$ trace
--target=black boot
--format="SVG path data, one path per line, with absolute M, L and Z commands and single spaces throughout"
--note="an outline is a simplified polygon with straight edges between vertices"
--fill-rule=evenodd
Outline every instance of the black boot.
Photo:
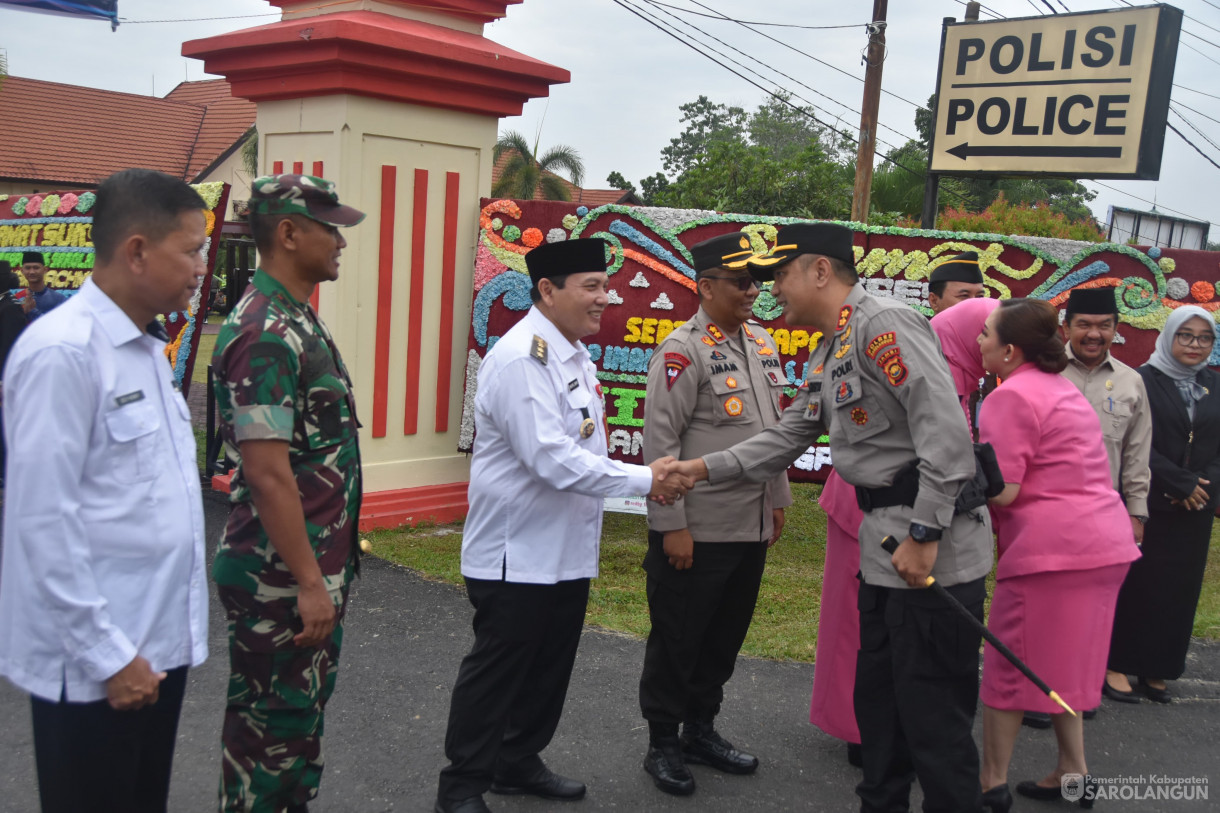
M 678 725 L 649 721 L 650 734 L 648 751 L 643 766 L 646 772 L 652 776 L 657 787 L 667 793 L 682 796 L 693 794 L 695 788 L 695 782 L 683 759 L 681 747 L 678 737 Z
M 740 751 L 716 732 L 712 720 L 701 721 L 684 723 L 681 739 L 682 753 L 687 762 L 707 765 L 724 772 L 736 774 L 752 774 L 758 767 L 758 758 Z

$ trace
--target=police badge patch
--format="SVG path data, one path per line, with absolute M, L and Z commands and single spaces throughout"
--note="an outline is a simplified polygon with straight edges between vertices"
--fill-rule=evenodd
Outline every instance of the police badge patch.
M 679 353 L 673 352 L 665 352 L 666 384 L 669 391 L 683 372 L 691 363 L 687 357 Z

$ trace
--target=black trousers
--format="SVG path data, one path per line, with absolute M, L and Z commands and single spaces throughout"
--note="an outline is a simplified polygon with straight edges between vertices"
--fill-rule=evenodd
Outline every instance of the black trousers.
M 157 703 L 132 711 L 116 711 L 104 700 L 87 703 L 53 702 L 31 697 L 35 754 L 42 813 L 166 813 L 177 727 L 186 683 L 187 667 L 170 670 L 160 686 Z
M 861 734 L 864 778 L 857 787 L 863 813 L 906 813 L 911 783 L 917 777 L 924 793 L 924 813 L 976 811 L 982 809 L 978 752 L 971 733 L 978 696 L 978 665 L 981 634 L 931 591 L 877 587 L 861 583 L 858 600 L 861 642 L 857 661 L 854 707 Z M 985 592 L 984 578 L 946 588 L 982 621 Z
M 475 644 L 461 664 L 452 696 L 444 754 L 451 764 L 441 771 L 437 797 L 456 801 L 486 792 L 495 776 L 527 775 L 542 765 L 538 754 L 550 743 L 560 719 L 584 621 L 589 591 L 588 578 L 544 585 L 468 579 L 465 584 L 474 609 Z
M 663 551 L 663 533 L 649 531 L 649 549 L 644 562 L 651 623 L 639 689 L 641 712 L 649 722 L 673 724 L 688 721 L 709 720 L 720 711 L 724 686 L 734 671 L 736 659 L 751 623 L 766 559 L 767 546 L 760 542 L 695 542 L 693 567 L 679 572 L 670 565 Z

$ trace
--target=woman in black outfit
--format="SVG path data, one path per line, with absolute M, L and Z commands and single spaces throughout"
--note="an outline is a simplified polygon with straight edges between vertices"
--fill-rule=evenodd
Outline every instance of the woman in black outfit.
M 1220 501 L 1220 376 L 1207 367 L 1218 334 L 1214 316 L 1200 307 L 1183 306 L 1171 314 L 1149 361 L 1139 369 L 1147 390 L 1153 423 L 1149 517 L 1142 546 L 1143 557 L 1132 564 L 1119 596 L 1108 663 L 1111 672 L 1139 677 L 1138 689 L 1151 701 L 1168 704 L 1172 696 L 1164 681 L 1179 678 L 1183 673 L 1207 558 L 1214 516 Z

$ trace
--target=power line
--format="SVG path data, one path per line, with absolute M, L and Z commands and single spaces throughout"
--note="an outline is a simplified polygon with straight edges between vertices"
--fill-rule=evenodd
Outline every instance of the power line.
M 1204 218 L 1200 218 L 1192 214 L 1177 210 L 1165 205 L 1161 202 L 1147 199 L 1097 180 L 1083 179 L 1093 184 L 1104 188 L 1116 193 L 1142 202 L 1172 213 L 1180 215 L 1185 218 L 1199 222 L 1208 222 L 1213 226 L 1220 228 L 1220 223 L 1213 223 Z
M 693 30 L 716 41 L 721 45 L 752 60 L 763 67 L 829 101 L 844 108 L 850 113 L 859 116 L 860 112 L 799 80 L 760 60 L 743 50 L 739 49 L 690 23 L 681 20 L 668 12 L 664 12 L 673 19 Z M 910 136 L 886 125 L 880 125 L 901 138 L 909 141 L 914 139 Z M 641 0 L 653 6 L 670 6 L 657 0 Z M 755 75 L 762 79 L 766 79 L 755 70 L 741 66 Z M 735 60 L 722 53 L 723 57 L 740 66 Z M 813 103 L 799 96 L 795 97 L 807 103 L 812 107 Z M 883 142 L 879 142 L 893 149 L 898 149 L 894 145 Z
M 1171 123 L 1166 122 L 1166 126 L 1175 133 L 1201 156 L 1218 169 L 1220 169 L 1220 163 L 1207 154 L 1199 147 L 1191 141 Z
M 735 19 L 731 21 L 751 25 L 811 30 L 845 29 L 863 27 L 867 23 L 860 23 L 840 25 L 818 26 L 804 25 L 789 23 L 762 22 L 756 21 L 744 21 Z M 690 14 L 711 19 L 725 20 L 726 18 L 690 9 L 654 1 L 653 5 L 660 6 Z
M 1171 100 L 1171 108 L 1176 107 L 1184 108 L 1213 122 L 1220 124 L 1220 120 L 1212 117 L 1196 109 L 1175 100 Z
M 242 15 L 179 19 L 140 20 L 136 20 L 125 18 L 118 18 L 121 25 L 145 24 L 173 23 L 230 20 L 274 16 L 282 16 L 277 12 L 272 13 L 266 13 Z
M 1220 100 L 1220 96 L 1216 95 L 1175 83 L 1173 87 L 1192 92 L 1215 99 Z

